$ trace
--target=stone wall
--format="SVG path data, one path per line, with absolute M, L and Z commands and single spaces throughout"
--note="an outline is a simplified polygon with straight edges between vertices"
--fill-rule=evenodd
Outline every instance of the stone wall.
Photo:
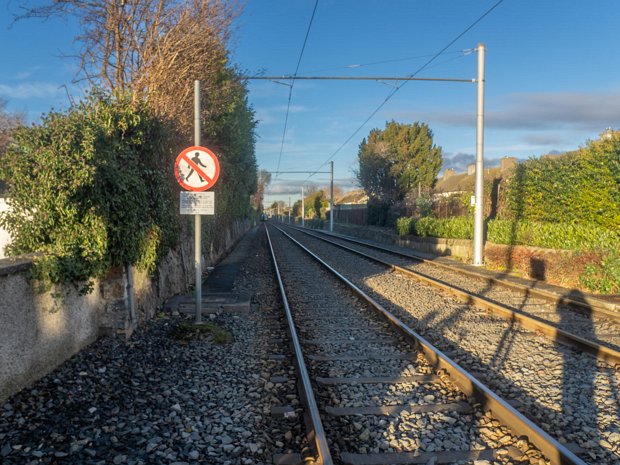
M 0 265 L 0 359 L 0 401 L 50 371 L 98 337 L 104 303 L 101 294 L 101 282 L 95 282 L 95 291 L 87 295 L 80 295 L 74 286 L 56 286 L 45 292 L 39 292 L 30 277 L 31 262 L 27 260 L 14 262 L 5 258 Z
M 393 244 L 414 249 L 421 252 L 439 256 L 450 256 L 466 261 L 471 261 L 473 254 L 473 250 L 472 241 L 468 240 L 427 237 L 405 236 L 400 236 L 391 230 L 386 228 L 372 227 L 363 227 L 344 224 L 334 224 L 334 231 L 342 234 L 349 235 L 384 243 Z
M 526 246 L 496 244 L 486 241 L 484 247 L 484 258 L 485 266 L 491 269 L 505 271 L 527 279 L 540 280 L 550 284 L 587 291 L 581 288 L 580 279 L 587 265 L 600 263 L 600 255 L 594 252 L 578 254 L 572 251 L 539 248 Z M 344 224 L 334 224 L 335 232 L 408 248 L 435 256 L 447 256 L 471 264 L 473 257 L 473 242 L 469 240 L 408 236 L 400 236 L 395 232 L 387 228 L 371 227 L 362 227 Z
M 102 334 L 116 334 L 128 338 L 139 323 L 151 319 L 167 298 L 186 292 L 194 280 L 193 257 L 193 241 L 184 240 L 178 248 L 169 252 L 161 264 L 155 276 L 151 276 L 132 268 L 133 287 L 125 269 L 112 269 L 104 279 L 94 281 L 94 288 L 88 295 L 80 295 L 78 287 L 72 285 L 56 286 L 42 292 L 31 278 L 32 261 L 28 258 L 0 259 L 0 401 L 48 373 L 64 361 L 94 341 Z M 219 247 L 211 246 L 205 247 L 209 251 L 203 262 L 205 267 L 212 266 L 221 260 L 236 243 L 255 223 L 248 221 L 241 221 L 236 223 L 217 240 Z

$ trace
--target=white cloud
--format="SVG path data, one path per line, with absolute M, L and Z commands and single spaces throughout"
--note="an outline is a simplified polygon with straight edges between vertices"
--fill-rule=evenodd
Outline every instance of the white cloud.
M 50 83 L 33 82 L 31 83 L 24 83 L 13 85 L 0 84 L 0 96 L 4 96 L 11 99 L 21 99 L 44 98 L 48 98 L 55 97 L 62 94 L 63 90 L 59 85 Z
M 583 93 L 570 92 L 558 93 L 547 93 L 513 94 L 488 105 L 485 115 L 485 124 L 488 129 L 532 130 L 539 131 L 553 129 L 569 129 L 589 131 L 601 131 L 607 127 L 620 127 L 620 107 L 617 103 L 620 98 L 620 92 L 615 92 Z M 436 111 L 429 114 L 428 121 L 455 126 L 474 126 L 476 121 L 473 112 L 456 111 L 452 109 Z
M 282 179 L 280 178 L 270 184 L 267 190 L 268 195 L 291 195 L 291 201 L 293 202 L 300 196 L 302 185 L 307 193 L 310 188 L 329 190 L 329 181 L 317 181 L 302 179 Z M 346 191 L 359 188 L 356 178 L 349 177 L 345 178 L 334 178 L 334 185 Z
M 469 164 L 475 163 L 475 155 L 467 153 L 457 153 L 453 154 L 444 154 L 443 159 L 442 170 L 449 169 L 453 169 L 458 173 L 465 172 Z
M 19 80 L 23 80 L 28 78 L 33 75 L 32 71 L 21 71 L 23 72 L 18 72 L 15 76 L 15 78 Z
M 474 164 L 476 160 L 476 154 L 458 152 L 460 153 L 444 153 L 443 156 L 442 172 L 448 169 L 452 169 L 459 173 L 466 172 L 469 165 Z M 489 168 L 499 166 L 501 160 L 488 158 L 484 157 L 484 164 L 485 168 Z
M 529 133 L 521 137 L 521 140 L 528 144 L 535 146 L 547 147 L 548 146 L 564 146 L 570 144 L 570 140 L 563 136 L 555 133 L 550 133 L 545 132 L 541 133 Z
M 620 108 L 617 103 L 620 96 L 620 92 L 612 92 L 608 93 L 552 93 L 516 94 L 510 97 L 508 108 L 501 111 L 492 111 L 489 116 L 489 123 L 494 127 L 528 129 L 546 129 L 564 127 L 586 130 L 601 130 L 609 126 L 617 126 L 620 121 Z

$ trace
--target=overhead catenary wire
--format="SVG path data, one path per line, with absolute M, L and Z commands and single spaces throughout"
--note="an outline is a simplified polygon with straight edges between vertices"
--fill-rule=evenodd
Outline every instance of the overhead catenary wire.
M 346 69 L 357 69 L 372 66 L 384 64 L 393 63 L 416 60 L 431 57 L 433 54 L 427 54 L 425 55 L 421 55 L 397 58 L 389 59 L 378 61 L 367 62 L 359 63 L 351 63 L 344 65 L 336 66 L 328 68 L 324 68 L 311 70 L 304 70 L 304 74 L 309 74 L 328 71 Z M 449 53 L 458 54 L 462 54 L 467 51 L 463 50 L 464 51 L 458 51 L 446 52 Z
M 287 129 L 293 90 L 295 81 L 295 77 L 298 73 L 299 69 L 307 43 L 319 2 L 319 0 L 316 0 L 308 26 L 301 50 L 299 56 L 292 82 L 290 84 L 285 118 L 282 138 L 276 172 L 279 171 Z M 276 177 L 274 180 L 279 176 L 276 173 Z
M 455 82 L 460 82 L 475 83 L 476 79 L 443 78 L 425 78 L 406 76 L 400 76 L 396 77 L 392 76 L 289 76 L 283 75 L 281 76 L 244 76 L 244 79 L 253 80 L 269 80 L 278 83 L 283 80 L 362 80 L 383 81 L 432 81 Z
M 397 92 L 409 82 L 409 79 L 390 91 L 384 100 L 379 104 L 356 130 L 321 164 L 316 171 L 309 175 L 304 182 L 306 182 L 335 157 L 357 134 L 389 101 Z M 445 46 L 441 50 L 435 54 L 413 73 L 408 76 L 412 78 L 428 67 L 433 62 L 457 41 L 473 28 L 501 4 L 505 0 L 499 0 L 453 39 Z

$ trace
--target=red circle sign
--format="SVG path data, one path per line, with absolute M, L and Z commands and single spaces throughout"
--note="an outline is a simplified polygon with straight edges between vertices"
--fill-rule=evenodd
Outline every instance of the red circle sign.
M 176 179 L 184 189 L 192 191 L 204 191 L 214 186 L 219 176 L 220 170 L 219 162 L 216 156 L 210 149 L 200 146 L 192 146 L 182 151 L 178 156 L 175 162 L 174 170 Z

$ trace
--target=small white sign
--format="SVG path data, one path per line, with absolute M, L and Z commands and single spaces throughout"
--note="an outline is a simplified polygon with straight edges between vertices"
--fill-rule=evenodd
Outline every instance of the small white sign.
M 180 214 L 185 215 L 214 215 L 215 207 L 214 209 L 215 199 L 214 192 L 200 192 L 180 191 Z

